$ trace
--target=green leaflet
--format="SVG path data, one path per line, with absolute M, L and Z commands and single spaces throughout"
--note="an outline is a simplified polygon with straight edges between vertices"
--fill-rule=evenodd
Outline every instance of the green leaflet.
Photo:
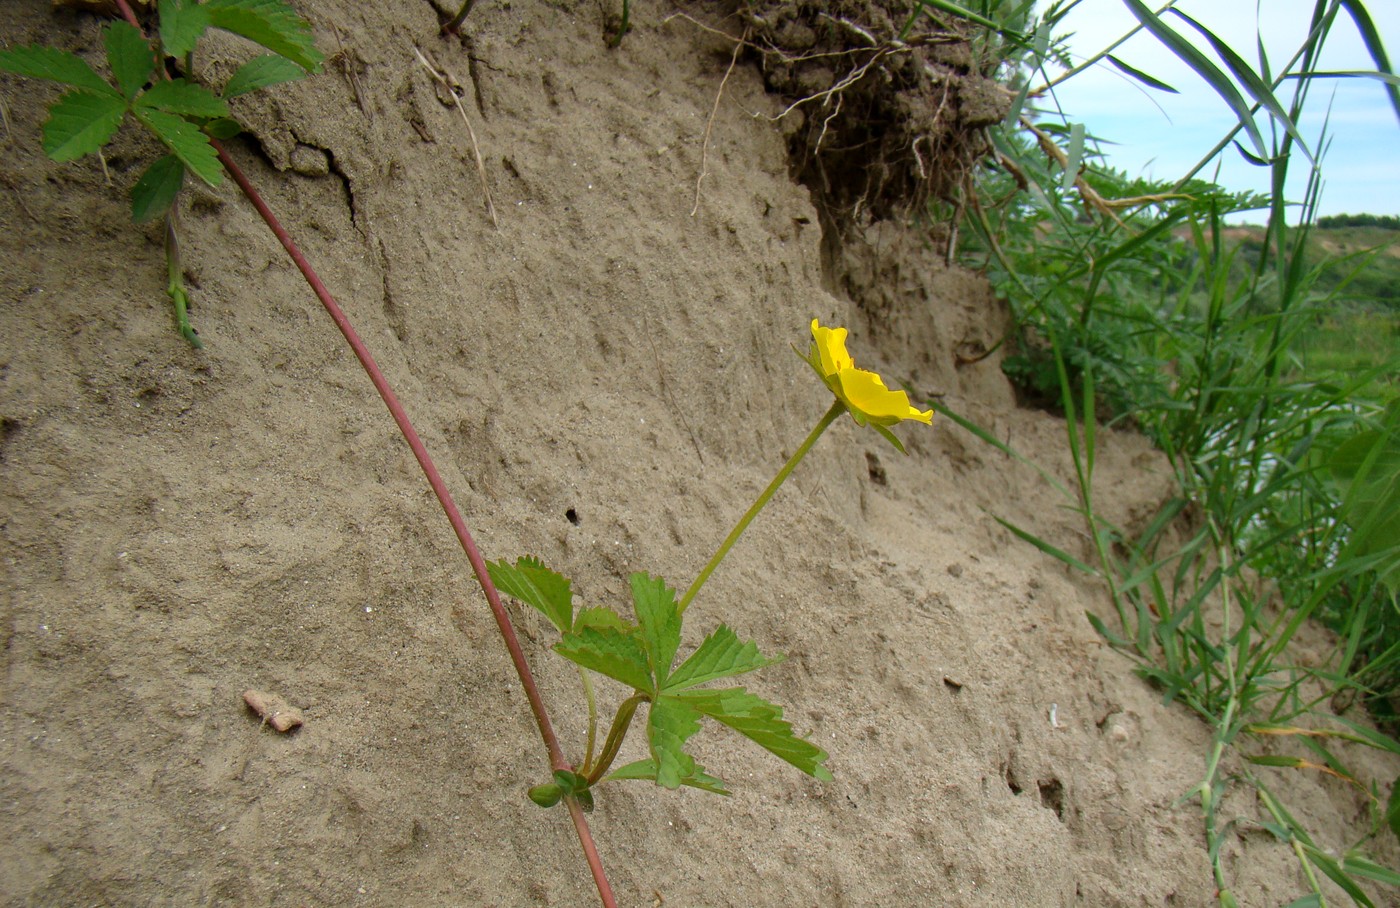
M 142 106 L 138 103 L 132 114 L 155 133 L 195 175 L 213 187 L 221 184 L 223 172 L 217 156 L 207 137 L 194 125 L 180 116 Z
M 115 96 L 119 93 L 113 88 L 84 61 L 73 54 L 42 46 L 22 46 L 0 52 L 0 69 L 28 77 L 50 80 L 103 95 Z
M 644 693 L 653 694 L 655 690 L 647 653 L 642 644 L 633 633 L 609 627 L 584 626 L 565 635 L 553 649 L 562 656 L 583 667 L 597 672 Z
M 310 73 L 319 72 L 324 56 L 316 49 L 309 25 L 283 0 L 210 0 L 202 5 L 213 26 L 238 34 L 292 61 Z
M 142 223 L 164 214 L 170 207 L 183 184 L 185 171 L 184 165 L 177 156 L 171 154 L 159 158 L 149 166 L 131 190 L 133 222 Z
M 733 630 L 721 624 L 662 685 L 663 691 L 672 692 L 699 685 L 717 679 L 740 674 L 782 661 L 782 655 L 771 659 L 762 656 L 753 642 L 741 642 Z
M 263 55 L 252 59 L 239 68 L 226 84 L 223 94 L 224 98 L 230 98 L 273 85 L 296 80 L 306 74 L 296 64 L 283 57 L 271 55 Z
M 42 146 L 47 155 L 56 162 L 70 161 L 96 151 L 109 141 L 119 127 L 126 111 L 125 99 L 115 93 L 98 95 L 85 90 L 69 91 L 52 106 L 43 128 Z
M 179 79 L 159 81 L 135 101 L 135 108 L 149 108 L 187 117 L 204 118 L 229 117 L 229 109 L 223 100 L 204 87 Z
M 527 555 L 516 559 L 514 565 L 501 561 L 493 561 L 485 567 L 497 589 L 540 611 L 564 635 L 574 627 L 574 592 L 568 578 L 545 567 L 543 562 Z
M 782 719 L 782 708 L 748 692 L 742 687 L 714 690 L 689 690 L 666 695 L 681 701 L 695 710 L 733 729 L 797 768 L 823 781 L 831 781 L 833 776 L 821 763 L 829 757 L 824 751 L 794 733 L 789 723 Z
M 109 65 L 125 98 L 128 102 L 134 99 L 141 89 L 151 78 L 156 61 L 151 47 L 137 28 L 123 21 L 114 21 L 105 28 L 103 36 Z
M 193 50 L 197 42 L 211 23 L 208 11 L 204 6 L 185 0 L 160 0 L 158 7 L 161 41 L 165 52 L 174 57 L 182 57 Z
M 630 578 L 634 605 L 641 631 L 641 638 L 647 650 L 658 688 L 664 686 L 680 642 L 681 619 L 675 590 L 669 588 L 661 578 L 635 572 Z
M 684 743 L 700 728 L 700 715 L 696 710 L 672 697 L 662 697 L 651 704 L 648 717 L 647 736 L 656 769 L 656 782 L 667 789 L 676 789 L 685 778 L 693 776 L 696 770 L 694 759 L 684 751 Z
M 647 759 L 632 762 L 612 771 L 600 781 L 623 780 L 643 780 L 656 781 L 658 772 L 655 760 Z M 692 775 L 681 779 L 679 784 L 726 796 L 731 794 L 722 779 L 706 774 L 698 764 L 694 764 Z

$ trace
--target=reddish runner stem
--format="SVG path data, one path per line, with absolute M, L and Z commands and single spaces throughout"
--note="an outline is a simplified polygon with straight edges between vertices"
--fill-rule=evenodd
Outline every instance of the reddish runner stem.
M 466 554 L 489 605 L 528 700 L 548 752 L 552 770 L 573 770 L 563 753 L 509 617 L 489 576 L 486 565 L 442 478 L 402 406 L 353 326 L 294 242 L 242 171 L 218 141 L 210 139 L 221 162 L 282 245 L 349 344 L 383 400 L 417 460 Z M 616 908 L 616 903 L 586 820 L 577 802 L 572 797 L 567 799 L 568 808 L 603 904 L 607 908 Z

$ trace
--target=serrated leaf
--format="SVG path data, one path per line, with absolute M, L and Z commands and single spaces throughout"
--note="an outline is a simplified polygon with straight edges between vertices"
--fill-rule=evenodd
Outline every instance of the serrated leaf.
M 151 47 L 138 29 L 125 21 L 117 20 L 108 24 L 104 30 L 103 37 L 109 65 L 123 94 L 128 101 L 132 100 L 151 77 L 155 64 L 155 58 Z
M 217 154 L 204 134 L 193 124 L 179 116 L 161 111 L 137 106 L 132 113 L 154 133 L 197 176 L 211 186 L 217 186 L 222 182 L 223 172 Z
M 27 77 L 44 79 L 61 83 L 102 95 L 119 96 L 119 92 L 105 81 L 90 65 L 76 55 L 45 46 L 30 45 L 0 51 L 0 69 Z
M 675 670 L 663 685 L 663 691 L 677 691 L 721 678 L 734 676 L 782 661 L 782 656 L 769 659 L 759 654 L 756 644 L 752 642 L 741 642 L 733 630 L 722 624 Z
M 598 606 L 580 609 L 574 619 L 574 631 L 583 627 L 610 628 L 629 632 L 636 629 L 634 625 L 630 624 L 615 611 L 606 607 Z
M 184 164 L 174 154 L 161 157 L 151 164 L 131 189 L 132 213 L 134 223 L 142 223 L 166 213 L 183 186 L 185 171 Z
M 223 95 L 226 99 L 273 85 L 296 80 L 304 76 L 305 72 L 294 63 L 284 57 L 269 55 L 263 55 L 252 59 L 239 68 L 226 84 Z
M 554 648 L 557 653 L 577 664 L 611 678 L 640 691 L 653 694 L 655 690 L 646 652 L 641 642 L 631 633 L 607 627 L 584 627 L 567 634 Z
M 657 769 L 656 762 L 650 758 L 629 763 L 609 773 L 602 781 L 636 780 L 657 781 Z M 730 793 L 722 779 L 706 774 L 699 765 L 695 763 L 692 775 L 680 780 L 680 784 L 728 797 Z
M 210 120 L 204 124 L 202 128 L 206 135 L 216 139 L 230 139 L 240 134 L 243 130 L 242 126 L 235 120 L 229 117 L 221 117 Z
M 630 578 L 633 600 L 641 632 L 641 638 L 647 650 L 658 685 L 664 686 L 680 642 L 681 618 L 678 606 L 676 591 L 668 587 L 662 579 L 642 573 L 633 573 Z
M 790 724 L 782 719 L 783 709 L 741 688 L 689 690 L 665 695 L 683 702 L 697 711 L 733 729 L 785 761 L 820 780 L 831 781 L 833 775 L 821 764 L 829 757 L 824 751 L 794 733 Z
M 656 765 L 656 782 L 667 789 L 676 789 L 683 779 L 693 775 L 696 768 L 693 758 L 684 751 L 684 744 L 700 727 L 700 714 L 688 705 L 673 698 L 663 696 L 654 701 L 649 708 L 647 734 L 651 752 Z
M 203 6 L 214 26 L 242 36 L 292 61 L 307 71 L 314 73 L 319 71 L 323 56 L 315 47 L 309 24 L 282 0 L 208 0 Z
M 167 54 L 174 57 L 183 57 L 194 49 L 199 39 L 210 24 L 209 13 L 203 6 L 189 0 L 160 0 L 158 8 L 162 46 Z
M 225 101 L 205 87 L 177 78 L 158 82 L 136 100 L 135 107 L 158 110 L 187 117 L 204 118 L 229 117 L 229 110 Z
M 99 95 L 83 90 L 75 90 L 67 93 L 50 107 L 49 116 L 43 127 L 42 146 L 50 158 L 58 162 L 71 161 L 97 150 L 109 141 L 118 129 L 126 112 L 126 101 L 116 93 Z
M 548 568 L 537 558 L 526 556 L 517 559 L 515 566 L 503 560 L 488 564 L 488 573 L 499 590 L 540 611 L 563 634 L 573 629 L 573 598 L 570 580 Z

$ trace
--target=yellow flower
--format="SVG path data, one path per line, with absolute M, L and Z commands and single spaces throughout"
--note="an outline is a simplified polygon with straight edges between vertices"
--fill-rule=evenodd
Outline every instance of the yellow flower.
M 911 406 L 906 392 L 889 390 L 878 374 L 856 368 L 846 348 L 847 328 L 830 328 L 821 326 L 818 319 L 813 319 L 811 326 L 814 342 L 807 360 L 828 387 L 848 410 L 857 424 L 873 426 L 889 439 L 894 439 L 885 429 L 907 419 L 931 424 L 932 410 L 920 411 Z

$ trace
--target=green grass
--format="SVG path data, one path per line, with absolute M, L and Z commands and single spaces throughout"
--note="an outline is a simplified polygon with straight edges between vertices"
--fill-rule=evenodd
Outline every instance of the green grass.
M 1012 116 L 991 133 L 998 157 L 966 199 L 964 262 L 985 270 L 1016 315 L 1005 370 L 1032 397 L 1049 402 L 1066 415 L 1066 442 L 1076 473 L 1065 504 L 1083 519 L 1086 544 L 1046 539 L 1007 523 L 1018 537 L 1104 585 L 1112 611 L 1086 617 L 1168 701 L 1185 704 L 1213 729 L 1213 743 L 1197 785 L 1184 794 L 1199 805 L 1219 903 L 1236 904 L 1223 854 L 1238 821 L 1217 814 L 1222 795 L 1234 784 L 1254 787 L 1264 814 L 1254 819 L 1295 853 L 1304 892 L 1292 905 L 1326 905 L 1329 879 L 1356 905 L 1370 906 L 1375 885 L 1400 886 L 1400 873 L 1372 864 L 1365 854 L 1376 835 L 1400 834 L 1400 780 L 1358 780 L 1341 761 L 1336 741 L 1354 741 L 1400 756 L 1400 742 L 1353 716 L 1333 713 L 1333 698 L 1361 700 L 1383 721 L 1393 721 L 1400 690 L 1400 440 L 1395 288 L 1400 287 L 1393 233 L 1367 227 L 1315 228 L 1321 177 L 1296 126 L 1311 83 L 1311 66 L 1336 21 L 1356 26 L 1379 70 L 1389 65 L 1363 3 L 1347 0 L 1318 3 L 1310 37 L 1292 58 L 1257 72 L 1198 22 L 1159 14 L 1128 0 L 1145 29 L 1179 55 L 1239 113 L 1241 122 L 1180 182 L 1147 185 L 1101 165 L 1082 125 Z M 1176 489 L 1144 527 L 1116 526 L 1105 519 L 1092 492 L 1100 421 L 1133 425 L 1149 436 L 1172 464 Z M 1319 765 L 1353 780 L 1369 795 L 1370 823 L 1350 842 L 1315 842 L 1287 807 L 1288 774 Z M 1291 166 L 1308 168 L 1308 187 L 1299 207 L 1281 197 L 1233 193 L 1192 177 L 1233 148 L 1260 157 L 1283 188 Z M 1334 645 L 1321 661 L 1295 661 L 1292 644 L 1301 628 L 1315 619 L 1335 631 Z M 1035 54 L 1019 50 L 1007 61 L 1023 84 L 1060 51 L 1037 40 Z M 1226 227 L 1227 218 L 1263 207 L 1270 215 L 1263 228 Z M 1182 30 L 1208 38 L 1210 57 L 1182 42 Z M 1047 36 L 1064 4 L 1051 6 L 1035 35 Z M 1227 775 L 1224 756 L 1242 756 L 1245 769 Z M 940 408 L 990 444 L 991 434 Z M 983 2 L 968 6 L 985 17 L 1000 6 Z M 1254 118 L 1274 121 L 1267 140 Z M 1400 113 L 1400 90 L 1383 85 Z M 1324 148 L 1326 135 L 1306 140 Z

